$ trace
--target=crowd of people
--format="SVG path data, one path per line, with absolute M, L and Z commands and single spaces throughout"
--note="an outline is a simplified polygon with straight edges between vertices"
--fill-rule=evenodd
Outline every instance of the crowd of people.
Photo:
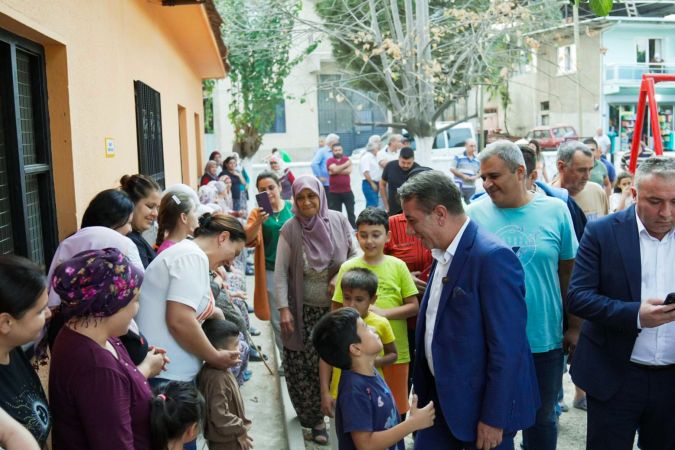
M 250 178 L 236 157 L 212 153 L 197 190 L 179 184 L 162 191 L 154 180 L 141 174 L 121 177 L 120 186 L 97 193 L 84 212 L 80 229 L 60 243 L 47 274 L 29 260 L 15 256 L 0 256 L 0 444 L 9 450 L 45 448 L 49 440 L 53 449 L 194 449 L 201 433 L 211 449 L 253 449 L 250 429 L 256 418 L 247 416 L 239 387 L 251 377 L 249 362 L 266 359 L 253 341 L 249 313 L 270 322 L 281 359 L 279 368 L 300 423 L 314 442 L 340 449 L 404 449 L 403 438 L 414 432 L 416 449 L 513 449 L 514 434 L 522 430 L 524 450 L 556 449 L 559 417 L 566 409 L 561 379 L 568 365 L 577 390 L 572 406 L 588 411 L 587 449 L 631 449 L 636 432 L 642 449 L 675 449 L 675 424 L 668 413 L 675 400 L 674 306 L 663 302 L 675 288 L 675 158 L 653 157 L 641 163 L 634 177 L 608 169 L 601 139 L 561 143 L 556 156 L 557 174 L 547 175 L 538 142 L 496 141 L 479 153 L 473 139 L 445 172 L 419 166 L 404 137 L 392 134 L 385 149 L 378 135 L 371 138 L 359 164 L 367 207 L 357 215 L 351 186 L 352 160 L 345 156 L 337 135 L 329 135 L 311 163 L 315 175 L 294 175 L 285 165 L 291 158 L 277 149 L 267 160 L 268 168 L 255 177 L 255 191 L 266 200 L 248 211 Z M 251 306 L 246 288 L 246 272 L 255 276 Z M 35 371 L 48 371 L 48 396 Z

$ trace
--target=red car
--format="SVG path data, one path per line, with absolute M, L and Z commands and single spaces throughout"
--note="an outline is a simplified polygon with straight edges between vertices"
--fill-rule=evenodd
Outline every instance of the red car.
M 525 138 L 527 141 L 534 139 L 538 141 L 542 150 L 556 150 L 561 143 L 568 140 L 578 140 L 578 135 L 574 127 L 567 125 L 554 125 L 552 126 L 544 126 L 536 127 L 529 131 Z

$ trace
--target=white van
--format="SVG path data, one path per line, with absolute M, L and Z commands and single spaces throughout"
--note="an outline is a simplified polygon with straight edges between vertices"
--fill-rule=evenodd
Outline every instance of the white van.
M 464 150 L 464 142 L 470 138 L 475 140 L 476 136 L 474 128 L 472 124 L 468 122 L 461 122 L 453 127 L 438 133 L 433 143 L 432 150 L 432 160 L 451 160 L 456 156 L 462 154 Z M 382 137 L 382 148 L 387 146 L 391 133 L 387 131 Z M 352 153 L 352 157 L 358 157 L 365 151 L 365 147 L 355 149 Z M 435 127 L 440 128 L 452 122 L 437 122 Z M 411 146 L 415 149 L 414 140 Z M 404 128 L 403 134 L 408 134 Z
M 449 129 L 443 131 L 437 135 L 434 141 L 432 149 L 432 160 L 449 160 L 464 152 L 464 144 L 467 139 L 472 139 L 476 140 L 476 136 L 474 128 L 472 124 L 468 122 L 462 122 Z M 451 122 L 438 122 L 435 127 L 440 128 Z

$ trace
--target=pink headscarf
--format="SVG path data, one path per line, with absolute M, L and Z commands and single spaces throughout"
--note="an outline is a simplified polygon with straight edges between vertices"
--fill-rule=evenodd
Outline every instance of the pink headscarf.
M 326 195 L 322 184 L 317 178 L 311 175 L 302 175 L 296 178 L 292 186 L 293 197 L 295 198 L 303 189 L 308 189 L 315 193 L 319 198 L 320 204 L 318 213 L 314 217 L 308 218 L 303 217 L 299 212 L 297 206 L 297 201 L 293 204 L 292 211 L 302 227 L 303 243 L 308 263 L 315 270 L 320 272 L 328 267 L 332 259 L 334 251 L 334 243 L 331 235 Z

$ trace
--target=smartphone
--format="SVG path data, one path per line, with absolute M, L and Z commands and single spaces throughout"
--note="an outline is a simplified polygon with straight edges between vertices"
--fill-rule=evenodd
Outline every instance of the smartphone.
M 273 215 L 273 211 L 271 203 L 269 197 L 267 193 L 263 192 L 256 195 L 256 199 L 258 206 L 264 210 L 264 211 L 270 215 Z
M 670 292 L 672 293 L 668 294 L 664 302 L 664 305 L 669 305 L 675 303 L 675 292 Z

